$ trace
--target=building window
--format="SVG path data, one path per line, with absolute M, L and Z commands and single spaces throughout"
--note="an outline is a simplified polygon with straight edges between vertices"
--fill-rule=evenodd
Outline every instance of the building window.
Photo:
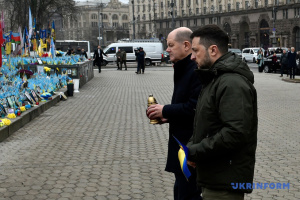
M 279 0 L 275 0 L 275 5 L 279 5 Z
M 209 24 L 213 24 L 213 18 L 211 16 L 209 19 Z
M 177 5 L 176 0 L 174 0 L 174 5 L 176 8 Z
M 196 5 L 199 5 L 199 0 L 196 0 Z
M 183 22 L 184 21 L 180 20 L 180 27 L 183 27 Z
M 221 14 L 222 10 L 222 5 L 219 5 L 219 11 Z
M 113 22 L 112 25 L 114 27 L 118 27 L 118 22 Z
M 161 2 L 161 8 L 163 8 L 163 2 Z
M 137 9 L 139 13 L 140 11 L 140 6 L 138 4 Z
M 268 6 L 268 0 L 265 0 L 265 6 Z
M 255 0 L 255 8 L 258 8 L 258 0 Z
M 201 20 L 201 24 L 202 26 L 205 25 L 205 18 L 202 18 Z
M 164 15 L 163 11 L 162 13 L 161 11 L 161 19 L 163 19 Z
M 149 20 L 151 20 L 151 14 L 149 14 Z
M 197 26 L 197 19 L 194 19 L 194 26 Z
M 170 1 L 168 1 L 167 4 L 168 7 L 170 7 Z
M 112 17 L 113 20 L 118 20 L 118 17 L 115 13 Z
M 128 28 L 128 23 L 123 23 L 123 28 L 126 29 Z
M 177 17 L 177 10 L 175 10 L 175 16 L 173 17 Z
M 245 9 L 248 9 L 249 7 L 249 1 L 245 1 Z
M 199 14 L 199 8 L 196 8 L 196 14 Z
M 163 28 L 162 22 L 160 22 L 160 28 Z
M 184 16 L 184 10 L 182 10 L 182 16 Z
M 108 16 L 105 14 L 103 14 L 103 19 L 108 19 Z
M 184 0 L 181 0 L 181 7 L 185 6 L 184 5 Z
M 231 4 L 229 2 L 228 7 L 228 12 L 231 12 Z
M 97 27 L 98 25 L 98 23 L 96 22 L 92 22 L 92 27 Z
M 97 19 L 97 14 L 92 14 L 91 17 L 91 19 Z
M 166 28 L 169 28 L 169 22 L 166 22 Z
M 145 12 L 146 8 L 145 10 L 145 5 L 143 5 L 143 12 Z
M 190 27 L 190 20 L 188 18 L 187 23 L 187 27 Z
M 128 20 L 128 16 L 127 15 L 123 15 L 122 18 L 122 20 Z
M 291 1 L 290 0 L 286 0 L 286 4 L 290 4 Z
M 236 11 L 239 11 L 239 7 L 240 3 L 238 2 L 236 2 Z
M 221 17 L 217 17 L 217 24 L 221 24 Z
M 203 10 L 203 14 L 206 14 L 206 7 L 204 7 Z

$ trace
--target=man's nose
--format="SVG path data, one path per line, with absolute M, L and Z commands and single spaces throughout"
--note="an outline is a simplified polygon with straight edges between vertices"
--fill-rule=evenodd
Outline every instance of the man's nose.
M 196 58 L 192 52 L 191 59 L 191 60 L 195 60 Z

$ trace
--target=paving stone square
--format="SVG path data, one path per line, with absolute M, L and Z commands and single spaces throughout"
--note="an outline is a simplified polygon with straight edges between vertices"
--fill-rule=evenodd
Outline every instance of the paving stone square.
M 164 171 L 166 160 L 168 136 L 168 125 L 151 125 L 146 115 L 147 99 L 149 94 L 153 94 L 159 104 L 166 104 L 170 103 L 173 90 L 173 67 L 151 67 L 146 68 L 145 74 L 135 75 L 135 68 L 130 68 L 126 71 L 118 71 L 114 68 L 104 68 L 100 74 L 95 70 L 95 77 L 81 88 L 79 93 L 75 93 L 65 101 L 60 102 L 40 115 L 0 144 L 0 199 L 35 199 L 101 199 L 105 200 L 130 199 L 173 199 L 173 189 L 174 175 Z M 259 73 L 253 64 L 251 69 L 255 72 L 255 85 L 258 95 L 258 141 L 254 183 L 290 183 L 290 189 L 254 189 L 253 193 L 245 196 L 245 200 L 259 200 L 276 199 L 295 200 L 300 198 L 300 105 L 300 84 L 283 82 L 278 74 L 271 74 Z

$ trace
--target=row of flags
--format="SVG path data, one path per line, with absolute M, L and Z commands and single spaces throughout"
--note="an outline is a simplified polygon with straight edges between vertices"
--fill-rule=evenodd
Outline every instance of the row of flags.
M 19 28 L 18 32 L 14 32 L 10 31 L 4 34 L 4 28 L 5 26 L 4 21 L 4 17 L 3 10 L 1 15 L 0 24 L 0 61 L 2 60 L 2 54 L 4 54 L 1 50 L 3 51 L 5 46 L 5 54 L 11 55 L 12 48 L 12 43 L 18 45 L 14 54 L 18 54 L 21 49 L 23 55 L 27 53 L 29 54 L 30 47 L 32 47 L 33 51 L 39 51 L 38 42 L 40 49 L 47 49 L 47 44 L 51 45 L 50 46 L 50 51 L 52 47 L 54 52 L 55 38 L 55 25 L 54 20 L 52 23 L 48 22 L 48 29 L 41 29 L 37 33 L 36 23 L 36 19 L 32 19 L 31 9 L 29 7 L 29 26 L 24 29 L 23 34 L 20 27 Z M 2 66 L 0 62 L 0 68 Z

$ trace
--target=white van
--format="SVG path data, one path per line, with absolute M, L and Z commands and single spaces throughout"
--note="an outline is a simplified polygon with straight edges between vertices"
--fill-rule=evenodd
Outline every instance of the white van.
M 105 54 L 109 57 L 104 56 L 103 59 L 103 65 L 107 65 L 107 64 L 112 62 L 116 62 L 116 54 L 118 51 L 118 49 L 125 50 L 127 54 L 126 56 L 127 60 L 125 61 L 130 62 L 136 62 L 135 49 L 136 49 L 140 48 L 138 47 L 142 47 L 146 54 L 145 61 L 145 66 L 149 66 L 154 63 L 161 63 L 162 58 L 163 54 L 163 46 L 161 42 L 129 42 L 131 41 L 127 42 L 113 43 L 109 45 L 103 50 Z
M 257 54 L 260 48 L 261 47 L 253 47 L 251 48 L 244 48 L 242 51 L 242 60 L 246 62 L 251 61 L 255 63 L 257 59 L 258 54 L 257 56 Z M 262 49 L 263 51 L 265 50 L 263 49 Z

